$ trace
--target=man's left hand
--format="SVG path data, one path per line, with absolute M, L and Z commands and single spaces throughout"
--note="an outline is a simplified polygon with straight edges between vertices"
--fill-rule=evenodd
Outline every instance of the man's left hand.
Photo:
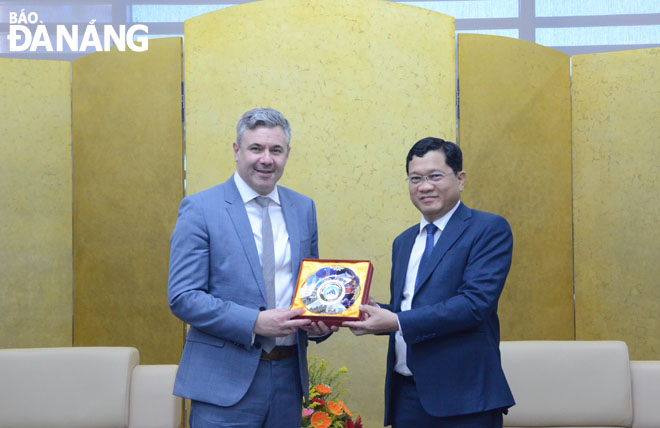
M 393 332 L 399 329 L 398 319 L 395 313 L 379 307 L 370 305 L 361 305 L 360 310 L 366 313 L 366 319 L 363 321 L 347 321 L 342 323 L 342 326 L 349 327 L 352 332 L 357 336 L 368 334 L 380 334 Z
M 329 327 L 322 321 L 313 322 L 309 325 L 301 328 L 307 332 L 309 336 L 314 337 L 320 337 L 328 335 L 331 333 L 338 331 L 339 328 L 337 326 L 333 326 Z

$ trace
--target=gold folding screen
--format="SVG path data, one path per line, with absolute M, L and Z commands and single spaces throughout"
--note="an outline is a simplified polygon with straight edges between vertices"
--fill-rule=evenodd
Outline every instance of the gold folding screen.
M 514 262 L 500 307 L 503 339 L 573 339 L 573 247 L 575 251 L 576 339 L 622 339 L 630 345 L 632 359 L 660 359 L 658 287 L 660 246 L 656 164 L 659 157 L 658 49 L 573 57 L 572 122 L 569 56 L 522 41 L 485 36 L 460 35 L 458 60 L 461 95 L 460 140 L 469 177 L 463 197 L 468 206 L 504 214 L 514 230 Z M 404 178 L 404 157 L 414 140 L 431 135 L 455 140 L 453 19 L 432 12 L 380 0 L 312 2 L 300 0 L 264 0 L 203 16 L 186 22 L 186 64 L 189 194 L 224 181 L 234 170 L 231 148 L 236 121 L 244 111 L 257 105 L 279 108 L 293 123 L 292 153 L 282 183 L 314 198 L 319 210 L 321 257 L 372 258 L 376 267 L 372 291 L 377 300 L 387 300 L 392 238 L 420 218 L 408 199 Z M 75 61 L 73 68 L 74 177 L 73 220 L 75 283 L 74 344 L 79 345 L 128 345 L 140 348 L 143 363 L 178 362 L 184 326 L 169 313 L 166 296 L 168 241 L 182 194 L 181 47 L 179 39 L 151 40 L 148 53 L 102 52 Z M 0 327 L 0 346 L 66 346 L 71 344 L 71 80 L 69 63 L 0 59 L 0 95 L 7 101 L 0 108 L 3 160 L 1 171 L 0 248 L 0 305 L 5 321 Z M 380 337 L 355 338 L 344 330 L 310 351 L 351 369 L 349 401 L 369 425 L 379 426 L 382 416 L 382 389 L 386 341 Z
M 405 156 L 413 142 L 429 135 L 455 139 L 455 64 L 453 19 L 427 10 L 379 0 L 338 0 L 330 1 L 272 0 L 237 6 L 188 20 L 185 24 L 186 56 L 187 193 L 197 192 L 227 179 L 235 169 L 231 145 L 235 138 L 235 125 L 243 112 L 260 105 L 280 109 L 292 124 L 292 151 L 281 183 L 314 198 L 318 208 L 320 255 L 327 258 L 368 258 L 376 264 L 372 293 L 380 300 L 389 298 L 390 249 L 393 238 L 405 228 L 419 221 L 420 215 L 409 201 L 405 180 Z M 309 352 L 333 359 L 337 365 L 347 365 L 353 378 L 347 398 L 370 426 L 382 425 L 382 400 L 373 400 L 383 394 L 386 342 L 384 337 L 356 338 L 344 330 L 319 346 L 312 345 Z
M 2 158 L 0 173 L 0 311 L 2 318 L 0 325 L 0 347 L 71 346 L 72 281 L 71 253 L 72 249 L 71 226 L 71 165 L 70 62 L 38 61 L 1 58 L 0 64 L 0 151 Z
M 660 50 L 654 49 L 574 56 L 572 76 L 569 80 L 569 58 L 564 54 L 522 41 L 491 36 L 465 35 L 459 36 L 458 68 L 461 92 L 459 135 L 468 177 L 464 200 L 476 207 L 500 213 L 509 219 L 514 233 L 514 263 L 500 305 L 503 339 L 533 339 L 626 340 L 633 359 L 658 359 L 660 354 L 660 296 L 658 289 L 660 246 L 660 222 L 656 173 L 660 152 L 660 107 L 658 103 Z
M 576 325 L 576 339 L 581 340 L 618 339 L 627 342 L 633 359 L 660 359 L 660 224 L 660 81 L 660 49 L 641 50 L 573 56 L 573 117 Z
M 471 207 L 501 214 L 509 220 L 514 236 L 514 257 L 507 283 L 500 301 L 500 316 L 503 340 L 548 339 L 572 339 L 574 335 L 573 309 L 571 193 L 571 142 L 570 57 L 560 52 L 528 42 L 509 38 L 462 33 L 458 39 L 458 75 L 460 83 L 460 112 L 459 133 L 467 179 L 463 200 Z
M 74 254 L 74 345 L 79 346 L 134 346 L 139 349 L 142 363 L 178 363 L 183 341 L 183 324 L 170 313 L 167 301 L 167 281 L 170 235 L 175 222 L 178 205 L 183 193 L 183 129 L 181 113 L 182 51 L 180 38 L 150 40 L 148 52 L 99 52 L 81 58 L 73 62 Z

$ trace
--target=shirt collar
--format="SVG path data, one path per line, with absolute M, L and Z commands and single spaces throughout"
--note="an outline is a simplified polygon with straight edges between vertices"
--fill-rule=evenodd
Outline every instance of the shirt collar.
M 432 223 L 437 226 L 442 232 L 452 216 L 459 206 L 461 202 L 460 199 L 453 208 L 439 219 Z M 419 233 L 421 233 L 426 225 L 430 223 L 422 216 L 420 223 L 420 229 Z
M 266 196 L 279 205 L 280 203 L 279 195 L 277 186 L 267 195 L 261 195 L 249 186 L 240 176 L 236 171 L 233 176 L 236 185 L 242 200 L 246 204 L 251 201 L 260 196 Z

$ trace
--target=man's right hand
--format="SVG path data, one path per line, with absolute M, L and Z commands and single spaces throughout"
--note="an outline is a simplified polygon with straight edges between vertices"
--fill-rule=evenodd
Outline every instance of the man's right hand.
M 300 315 L 306 311 L 303 309 L 292 310 L 284 309 L 270 309 L 261 311 L 258 316 L 253 330 L 255 334 L 270 337 L 282 337 L 290 335 L 294 333 L 301 327 L 310 325 L 312 321 L 309 319 L 292 319 L 296 316 Z
M 360 310 L 366 314 L 364 321 L 346 321 L 342 323 L 342 326 L 350 328 L 353 333 L 357 336 L 368 334 L 383 334 L 397 331 L 399 329 L 398 318 L 396 314 L 386 309 L 371 305 L 360 305 Z

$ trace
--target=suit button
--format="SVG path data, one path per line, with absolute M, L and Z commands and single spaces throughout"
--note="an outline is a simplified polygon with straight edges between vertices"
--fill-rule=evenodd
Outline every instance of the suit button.
M 260 308 L 259 306 L 259 311 L 263 311 L 266 310 L 266 307 L 261 306 Z

